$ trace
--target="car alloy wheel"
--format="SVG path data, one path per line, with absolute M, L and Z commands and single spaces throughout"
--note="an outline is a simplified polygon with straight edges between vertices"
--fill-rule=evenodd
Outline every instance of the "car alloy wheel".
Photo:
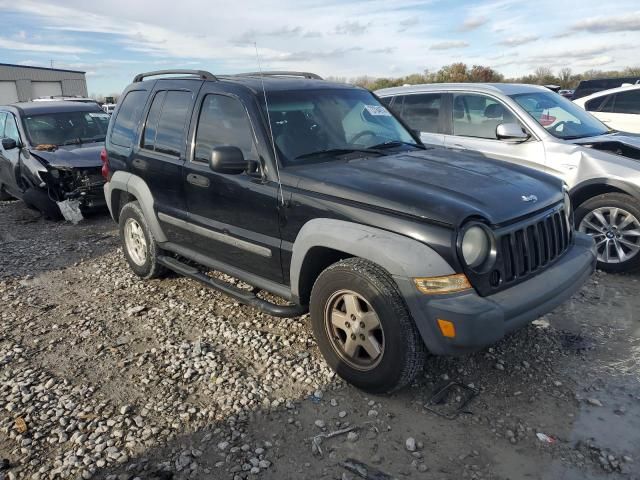
M 125 245 L 130 256 L 130 257 L 136 264 L 141 266 L 145 264 L 147 260 L 147 242 L 142 228 L 138 222 L 133 218 L 127 218 L 124 229 L 124 237 Z
M 586 214 L 579 225 L 578 231 L 592 235 L 596 243 L 598 261 L 605 263 L 621 263 L 631 260 L 640 252 L 640 220 L 628 211 L 618 207 L 599 207 Z
M 328 300 L 325 309 L 325 327 L 333 349 L 344 362 L 353 368 L 362 371 L 367 371 L 376 367 L 380 362 L 384 354 L 385 343 L 383 330 L 379 317 L 369 303 L 361 295 L 349 290 L 342 290 L 334 293 Z

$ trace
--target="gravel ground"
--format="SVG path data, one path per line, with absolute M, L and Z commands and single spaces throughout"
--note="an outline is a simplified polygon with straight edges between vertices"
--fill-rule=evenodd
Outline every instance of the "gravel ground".
M 95 478 L 124 479 L 292 479 L 415 478 L 438 479 L 553 479 L 640 478 L 640 276 L 597 273 L 570 302 L 496 345 L 474 355 L 457 358 L 432 358 L 416 384 L 393 396 L 370 397 L 336 379 L 319 355 L 306 318 L 276 319 L 236 303 L 189 280 L 176 277 L 144 282 L 133 276 L 123 259 L 114 223 L 102 214 L 76 225 L 47 222 L 18 202 L 0 203 L 0 479 L 55 479 Z M 451 381 L 457 383 L 439 404 L 430 404 L 433 394 Z M 476 396 L 455 416 L 458 406 L 474 392 Z

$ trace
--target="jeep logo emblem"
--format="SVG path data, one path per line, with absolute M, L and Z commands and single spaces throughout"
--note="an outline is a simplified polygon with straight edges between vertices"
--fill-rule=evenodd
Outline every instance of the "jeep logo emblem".
M 535 195 L 522 195 L 521 197 L 522 201 L 527 202 L 532 202 L 534 203 L 538 201 L 538 197 Z

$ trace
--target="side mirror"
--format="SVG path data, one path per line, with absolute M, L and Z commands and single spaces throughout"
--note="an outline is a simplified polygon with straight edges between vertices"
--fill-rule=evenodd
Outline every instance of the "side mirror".
M 520 125 L 516 123 L 504 123 L 498 125 L 496 129 L 496 135 L 497 139 L 502 140 L 508 141 L 523 142 L 529 139 L 530 135 L 524 131 Z
M 9 138 L 3 138 L 2 141 L 2 146 L 4 150 L 11 150 L 19 147 L 18 143 L 15 139 Z
M 238 147 L 232 146 L 220 146 L 213 148 L 210 160 L 210 167 L 213 171 L 226 174 L 240 174 L 247 170 L 248 166 L 248 162 L 244 158 L 242 151 Z

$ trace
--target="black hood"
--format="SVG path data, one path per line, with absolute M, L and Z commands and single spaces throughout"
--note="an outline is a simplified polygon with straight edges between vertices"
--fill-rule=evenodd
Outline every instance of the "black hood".
M 49 166 L 63 169 L 74 168 L 84 168 L 101 167 L 100 153 L 103 147 L 103 143 L 90 143 L 92 144 L 61 146 L 52 151 L 29 149 L 30 153 L 46 162 Z
M 482 217 L 494 225 L 501 225 L 563 201 L 562 180 L 535 170 L 488 158 L 472 152 L 464 153 L 441 149 L 432 150 L 406 152 L 393 155 L 343 160 L 289 167 L 284 171 L 296 178 L 289 179 L 301 189 L 374 206 L 442 223 L 457 226 L 472 216 Z M 534 195 L 538 201 L 526 201 L 522 198 Z

